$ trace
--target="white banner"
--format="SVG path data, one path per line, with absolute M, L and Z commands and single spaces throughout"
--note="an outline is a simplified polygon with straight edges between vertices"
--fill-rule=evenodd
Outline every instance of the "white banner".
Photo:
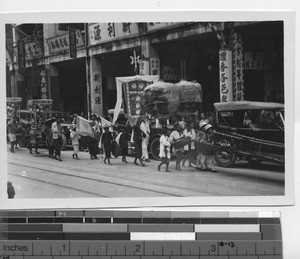
M 220 49 L 219 52 L 219 63 L 220 83 L 220 101 L 223 102 L 229 102 L 233 100 L 232 87 L 232 51 L 228 49 Z

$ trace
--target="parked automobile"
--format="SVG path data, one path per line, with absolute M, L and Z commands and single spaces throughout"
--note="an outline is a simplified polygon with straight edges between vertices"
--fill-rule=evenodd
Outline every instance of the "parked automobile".
M 252 165 L 256 165 L 266 160 L 276 162 L 283 164 L 284 160 L 285 147 L 284 142 L 284 105 L 280 103 L 241 101 L 232 102 L 215 103 L 216 117 L 217 122 L 214 129 L 214 136 L 215 159 L 218 165 L 224 167 L 229 167 L 233 166 L 238 158 L 247 160 Z

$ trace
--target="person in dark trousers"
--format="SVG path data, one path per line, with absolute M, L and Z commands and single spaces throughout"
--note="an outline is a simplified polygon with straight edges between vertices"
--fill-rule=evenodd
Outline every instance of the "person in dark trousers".
M 13 154 L 15 152 L 14 149 L 14 147 L 16 143 L 16 134 L 18 129 L 17 124 L 15 119 L 13 119 L 7 126 L 8 134 L 10 142 L 11 147 L 10 150 Z
M 128 143 L 130 140 L 130 135 L 126 132 L 126 128 L 122 126 L 121 131 L 119 138 L 120 155 L 122 155 L 122 162 L 127 163 L 126 157 L 128 154 Z
M 97 155 L 98 153 L 98 149 L 97 140 L 95 138 L 88 136 L 86 137 L 89 151 L 90 155 L 90 158 L 93 159 L 98 159 Z
M 112 164 L 110 162 L 111 154 L 112 144 L 113 138 L 111 132 L 109 131 L 109 127 L 104 127 L 105 131 L 102 135 L 102 142 L 104 147 L 105 153 L 105 157 L 104 162 L 106 165 L 106 160 L 108 160 L 108 164 Z
M 62 132 L 61 119 L 58 115 L 55 122 L 53 122 L 51 127 L 52 133 L 53 143 L 55 152 L 54 159 L 59 160 L 57 161 L 62 161 L 61 156 L 62 137 Z
M 38 149 L 37 137 L 35 128 L 32 124 L 32 126 L 29 130 L 29 137 L 28 148 L 31 155 L 32 153 L 33 145 L 35 149 L 35 154 L 39 154 Z
M 139 160 L 142 166 L 146 166 L 145 165 L 142 160 L 142 141 L 145 136 L 141 129 L 140 128 L 140 122 L 139 120 L 133 128 L 133 139 L 135 150 L 135 155 L 134 164 L 138 165 L 137 162 L 137 160 Z

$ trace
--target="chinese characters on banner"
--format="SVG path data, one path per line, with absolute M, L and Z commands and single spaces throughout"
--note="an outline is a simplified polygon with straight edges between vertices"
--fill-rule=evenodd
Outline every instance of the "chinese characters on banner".
M 160 59 L 158 58 L 150 58 L 150 75 L 160 75 Z
M 93 72 L 92 85 L 92 94 L 91 92 L 92 100 L 92 112 L 98 114 L 102 114 L 103 110 L 102 90 L 102 76 L 100 71 L 95 71 Z
M 242 40 L 241 33 L 236 31 L 233 34 L 233 81 L 234 85 L 233 86 L 234 92 L 233 97 L 234 101 L 243 101 L 244 99 L 244 58 Z
M 89 25 L 89 33 L 90 45 L 95 45 L 101 42 L 105 42 L 107 41 L 114 40 L 117 38 L 138 34 L 139 32 L 138 25 L 135 23 L 96 23 L 98 24 Z
M 275 69 L 277 66 L 277 57 L 275 53 L 252 52 L 251 52 L 245 52 L 245 69 Z
M 50 54 L 56 53 L 64 51 L 69 50 L 70 46 L 69 39 L 69 35 L 68 33 L 63 35 L 49 39 L 47 39 L 47 43 L 49 47 L 49 50 Z M 85 45 L 84 44 L 80 30 L 76 30 L 76 45 L 77 47 L 81 47 Z
M 26 64 L 25 51 L 25 42 L 22 40 L 18 40 L 17 44 L 18 58 L 18 62 L 19 70 L 22 72 L 24 72 L 26 68 Z
M 143 108 L 143 93 L 144 89 L 152 82 L 140 81 L 135 80 L 124 84 L 123 85 L 125 100 L 125 107 L 126 107 L 125 111 L 128 115 L 132 117 L 136 117 L 145 115 L 145 112 Z
M 220 84 L 220 101 L 223 102 L 228 102 L 232 101 L 232 55 L 232 51 L 228 49 L 220 49 L 219 52 L 219 64 Z
M 46 99 L 48 98 L 47 93 L 47 73 L 46 69 L 41 69 L 40 75 L 41 83 L 41 97 L 42 99 Z

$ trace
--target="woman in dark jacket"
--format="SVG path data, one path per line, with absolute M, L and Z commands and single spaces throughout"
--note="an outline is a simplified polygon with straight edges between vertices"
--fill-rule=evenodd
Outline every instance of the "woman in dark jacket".
M 105 157 L 104 162 L 106 165 L 106 160 L 108 160 L 108 164 L 112 164 L 110 162 L 111 155 L 112 145 L 113 138 L 111 132 L 109 131 L 109 127 L 105 127 L 105 131 L 102 136 L 102 142 L 104 147 L 105 153 Z
M 120 155 L 122 155 L 122 162 L 127 163 L 126 157 L 128 154 L 128 143 L 130 140 L 130 135 L 126 132 L 126 128 L 122 127 L 119 139 Z
M 140 126 L 140 122 L 139 120 L 133 128 L 133 139 L 135 150 L 135 157 L 134 164 L 139 165 L 137 164 L 137 160 L 138 158 L 142 166 L 146 166 L 145 165 L 142 160 L 142 143 L 143 137 L 145 137 L 144 133 L 141 131 Z

